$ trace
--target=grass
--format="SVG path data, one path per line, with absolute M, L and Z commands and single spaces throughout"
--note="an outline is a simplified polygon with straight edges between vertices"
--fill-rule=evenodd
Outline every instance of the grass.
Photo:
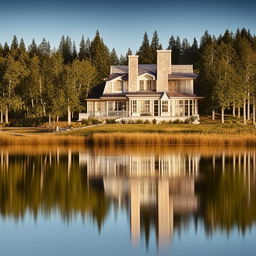
M 201 124 L 197 125 L 189 124 L 108 124 L 97 126 L 77 129 L 66 132 L 56 133 L 45 133 L 46 129 L 30 128 L 7 128 L 0 132 L 0 145 L 79 145 L 83 144 L 104 145 L 123 145 L 127 144 L 162 145 L 225 145 L 256 146 L 256 128 L 252 125 L 244 125 L 237 123 L 229 122 L 225 124 L 221 124 L 217 122 L 212 121 L 208 118 L 204 118 Z

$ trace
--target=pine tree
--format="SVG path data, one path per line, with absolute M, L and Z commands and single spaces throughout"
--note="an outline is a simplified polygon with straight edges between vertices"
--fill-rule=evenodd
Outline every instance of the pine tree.
M 151 49 L 151 63 L 156 64 L 157 62 L 157 50 L 161 50 L 162 48 L 161 44 L 159 42 L 159 38 L 157 32 L 158 31 L 154 31 L 150 47 Z
M 26 52 L 26 47 L 23 39 L 22 37 L 20 41 L 19 48 L 20 52 Z
M 9 54 L 10 50 L 10 49 L 7 42 L 5 42 L 3 49 L 3 56 L 5 57 Z
M 97 30 L 96 34 L 91 44 L 90 51 L 91 49 L 91 58 L 92 64 L 96 67 L 98 75 L 98 80 L 99 82 L 103 80 L 102 79 L 107 77 L 109 73 L 110 66 L 109 61 L 109 51 L 107 47 L 104 43 L 102 37 L 101 39 L 100 34 L 98 30 Z
M 28 50 L 29 56 L 32 57 L 38 55 L 38 48 L 36 44 L 35 39 L 33 39 L 31 44 L 29 45 Z
M 91 53 L 90 46 L 91 48 L 91 43 L 89 38 L 87 38 L 85 46 L 85 59 L 91 61 Z
M 77 53 L 75 41 L 73 41 L 73 45 L 72 58 L 74 60 L 78 58 L 78 54 Z
M 138 52 L 137 53 L 139 56 L 139 63 L 142 64 L 151 64 L 152 62 L 151 48 L 149 44 L 149 40 L 148 37 L 147 32 L 145 32 L 142 43 L 140 47 Z
M 172 64 L 180 64 L 181 60 L 181 44 L 180 39 L 178 36 L 175 40 L 174 36 L 171 36 L 170 41 L 169 39 L 169 44 L 167 49 L 172 50 Z
M 110 54 L 110 65 L 118 65 L 119 64 L 119 60 L 117 55 L 115 49 L 113 48 Z
M 79 52 L 79 59 L 82 60 L 86 59 L 86 45 L 85 40 L 83 35 L 82 37 L 79 47 L 80 45 Z
M 190 58 L 190 62 L 187 63 L 189 64 L 193 64 L 196 69 L 198 68 L 199 52 L 198 43 L 195 37 L 193 40 L 193 42 L 191 47 Z
M 180 64 L 191 64 L 190 59 L 191 49 L 188 41 L 187 38 L 184 38 L 182 42 L 181 49 L 181 53 Z

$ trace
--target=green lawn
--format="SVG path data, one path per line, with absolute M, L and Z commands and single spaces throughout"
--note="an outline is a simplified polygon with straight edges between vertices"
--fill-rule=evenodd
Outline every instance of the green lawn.
M 133 132 L 140 133 L 140 132 L 147 133 L 175 133 L 202 134 L 245 134 L 256 135 L 256 128 L 251 125 L 246 126 L 239 124 L 228 124 L 206 123 L 196 125 L 190 124 L 108 124 L 92 127 L 87 128 L 83 128 L 67 132 L 61 133 L 64 135 L 73 135 L 86 136 L 93 133 L 114 132 L 120 132 L 129 133 Z

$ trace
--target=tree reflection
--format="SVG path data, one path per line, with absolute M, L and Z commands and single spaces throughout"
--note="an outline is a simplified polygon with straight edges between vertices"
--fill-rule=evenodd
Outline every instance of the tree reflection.
M 130 219 L 131 242 L 136 245 L 143 235 L 147 246 L 151 235 L 155 236 L 159 247 L 169 244 L 176 233 L 182 232 L 183 228 L 193 220 L 195 225 L 199 219 L 204 225 L 206 233 L 210 236 L 218 229 L 230 233 L 235 228 L 244 233 L 255 223 L 256 219 L 256 158 L 255 151 L 251 149 L 209 148 L 187 148 L 154 147 L 136 148 L 123 147 L 119 148 L 93 148 L 69 149 L 51 148 L 51 150 L 29 150 L 25 148 L 16 149 L 0 148 L 0 213 L 3 219 L 11 217 L 17 220 L 23 219 L 28 212 L 37 220 L 39 214 L 48 216 L 57 211 L 65 222 L 69 222 L 78 216 L 84 219 L 89 217 L 96 224 L 99 232 L 108 217 L 112 208 L 117 215 L 120 208 L 125 209 Z

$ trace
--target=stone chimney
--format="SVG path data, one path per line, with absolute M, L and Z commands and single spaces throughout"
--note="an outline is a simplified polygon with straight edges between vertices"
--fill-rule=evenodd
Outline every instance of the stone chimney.
M 157 91 L 160 92 L 168 91 L 168 74 L 172 73 L 171 72 L 171 50 L 157 50 Z
M 138 91 L 138 57 L 140 56 L 136 55 L 129 55 L 128 58 L 128 91 L 135 92 L 133 91 Z

